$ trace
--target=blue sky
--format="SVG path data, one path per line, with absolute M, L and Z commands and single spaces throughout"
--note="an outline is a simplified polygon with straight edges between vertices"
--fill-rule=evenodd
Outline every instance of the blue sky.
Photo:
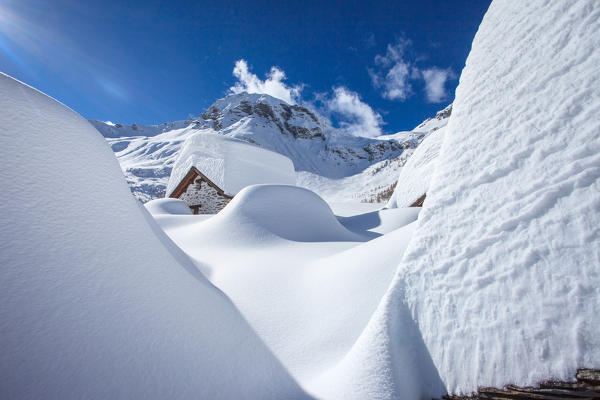
M 124 123 L 149 124 L 177 120 L 200 114 L 216 99 L 236 90 L 263 91 L 315 107 L 337 125 L 365 131 L 365 135 L 410 129 L 451 101 L 477 28 L 489 4 L 490 0 L 422 1 L 224 1 L 216 2 L 180 1 L 0 0 L 0 70 L 51 95 L 86 117 Z

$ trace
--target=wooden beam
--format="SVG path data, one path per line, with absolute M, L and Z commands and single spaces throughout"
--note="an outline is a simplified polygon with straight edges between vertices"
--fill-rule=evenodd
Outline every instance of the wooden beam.
M 188 172 L 180 182 L 169 196 L 171 198 L 179 198 L 195 180 L 198 176 L 209 185 L 215 189 L 218 194 L 228 199 L 232 199 L 233 196 L 228 195 L 217 185 L 213 182 L 205 175 L 195 167 L 193 165 Z
M 480 387 L 476 393 L 468 396 L 445 395 L 441 398 L 448 400 L 472 400 L 479 399 L 502 400 L 557 400 L 561 399 L 566 400 L 570 399 L 577 400 L 589 399 L 590 400 L 600 400 L 600 370 L 586 369 L 581 369 L 577 371 L 576 378 L 578 382 L 568 382 L 550 381 L 541 383 L 539 387 L 520 387 L 513 385 L 508 385 L 503 389 L 488 387 Z
M 422 207 L 424 202 L 426 198 L 426 194 L 423 194 L 422 196 L 417 199 L 414 203 L 409 206 L 411 207 Z

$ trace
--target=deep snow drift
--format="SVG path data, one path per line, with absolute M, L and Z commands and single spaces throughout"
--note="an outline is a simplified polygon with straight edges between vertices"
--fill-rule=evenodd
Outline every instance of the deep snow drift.
M 346 204 L 344 217 L 336 218 L 327 204 L 313 192 L 297 187 L 285 185 L 256 185 L 244 189 L 218 214 L 207 219 L 178 215 L 155 215 L 156 220 L 169 236 L 191 257 L 202 272 L 229 296 L 259 335 L 299 382 L 318 398 L 322 398 L 323 390 L 313 384 L 319 376 L 342 360 L 362 331 L 386 290 L 413 231 L 419 208 L 376 211 L 350 210 Z M 341 398 L 337 394 L 346 383 L 333 389 L 332 399 Z
M 359 340 L 344 362 L 322 384 L 334 388 L 337 382 L 353 382 L 341 398 L 423 398 L 439 395 L 444 386 L 449 392 L 472 392 L 479 386 L 513 384 L 526 385 L 552 378 L 568 380 L 579 366 L 600 366 L 600 154 L 600 68 L 600 3 L 594 0 L 543 1 L 520 2 L 494 0 L 477 33 L 457 90 L 454 107 L 423 211 L 394 283 Z M 440 375 L 421 373 L 433 365 Z M 422 340 L 422 347 L 415 347 L 411 338 Z M 407 328 L 413 319 L 416 329 Z
M 5 75 L 0 75 L 1 164 L 0 172 L 1 234 L 0 327 L 1 351 L 0 398 L 291 398 L 304 397 L 303 392 L 253 331 L 227 297 L 206 280 L 187 257 L 164 235 L 147 212 L 132 197 L 114 157 L 102 136 L 81 117 L 53 99 Z
M 373 209 L 369 206 L 329 205 L 313 192 L 288 185 L 246 186 L 218 215 L 201 217 L 185 212 L 177 200 L 154 201 L 143 207 L 132 200 L 115 161 L 100 137 L 81 117 L 42 94 L 7 77 L 0 76 L 1 166 L 0 175 L 1 227 L 0 334 L 4 348 L 0 360 L 5 369 L 0 379 L 1 397 L 297 398 L 309 393 L 324 399 L 426 399 L 448 392 L 468 393 L 483 385 L 532 384 L 551 378 L 568 379 L 577 367 L 600 366 L 600 125 L 600 3 L 594 0 L 532 1 L 527 4 L 494 0 L 479 29 L 461 79 L 448 126 L 443 127 L 445 117 L 427 122 L 439 129 L 429 134 L 408 169 L 416 175 L 400 176 L 395 201 L 402 206 L 417 192 L 428 192 L 424 208 Z M 257 99 L 257 103 L 226 102 L 212 110 L 206 121 L 235 135 L 252 137 L 252 125 L 289 121 L 309 131 L 283 127 L 276 145 L 302 139 L 304 150 L 325 142 L 317 132 L 293 121 L 303 112 Z M 134 165 L 148 154 L 163 154 L 172 161 L 183 139 L 202 130 L 193 124 L 147 138 L 113 139 L 112 144 L 135 155 Z M 344 159 L 329 147 L 326 165 Z M 353 183 L 369 182 L 368 175 L 350 178 Z M 391 149 L 385 145 L 372 161 Z M 313 153 L 297 159 L 315 160 Z M 346 172 L 358 166 L 349 162 Z
M 211 129 L 199 131 L 187 139 L 182 146 L 178 158 L 173 167 L 166 191 L 166 196 L 170 195 L 188 172 L 194 166 L 228 195 L 235 195 L 243 188 L 250 185 L 267 183 L 274 184 L 295 184 L 296 178 L 293 164 L 290 159 L 280 154 L 259 147 L 243 141 L 218 134 Z

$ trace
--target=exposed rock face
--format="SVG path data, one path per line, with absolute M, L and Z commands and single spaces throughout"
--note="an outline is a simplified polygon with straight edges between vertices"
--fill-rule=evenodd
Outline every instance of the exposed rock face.
M 267 95 L 240 93 L 242 94 L 231 95 L 217 101 L 204 112 L 201 116 L 204 120 L 212 122 L 212 128 L 218 131 L 225 129 L 245 118 L 255 119 L 264 127 L 270 125 L 278 129 L 281 134 L 295 138 L 308 139 L 318 138 L 325 142 L 324 125 L 315 114 L 306 108 L 298 105 L 291 105 Z

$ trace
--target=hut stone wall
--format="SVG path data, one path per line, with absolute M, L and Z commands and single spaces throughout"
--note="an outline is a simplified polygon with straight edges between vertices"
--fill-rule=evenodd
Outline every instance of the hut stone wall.
M 231 199 L 229 197 L 225 196 L 212 186 L 201 177 L 197 177 L 178 198 L 186 202 L 195 213 L 202 214 L 215 214 L 225 207 Z

